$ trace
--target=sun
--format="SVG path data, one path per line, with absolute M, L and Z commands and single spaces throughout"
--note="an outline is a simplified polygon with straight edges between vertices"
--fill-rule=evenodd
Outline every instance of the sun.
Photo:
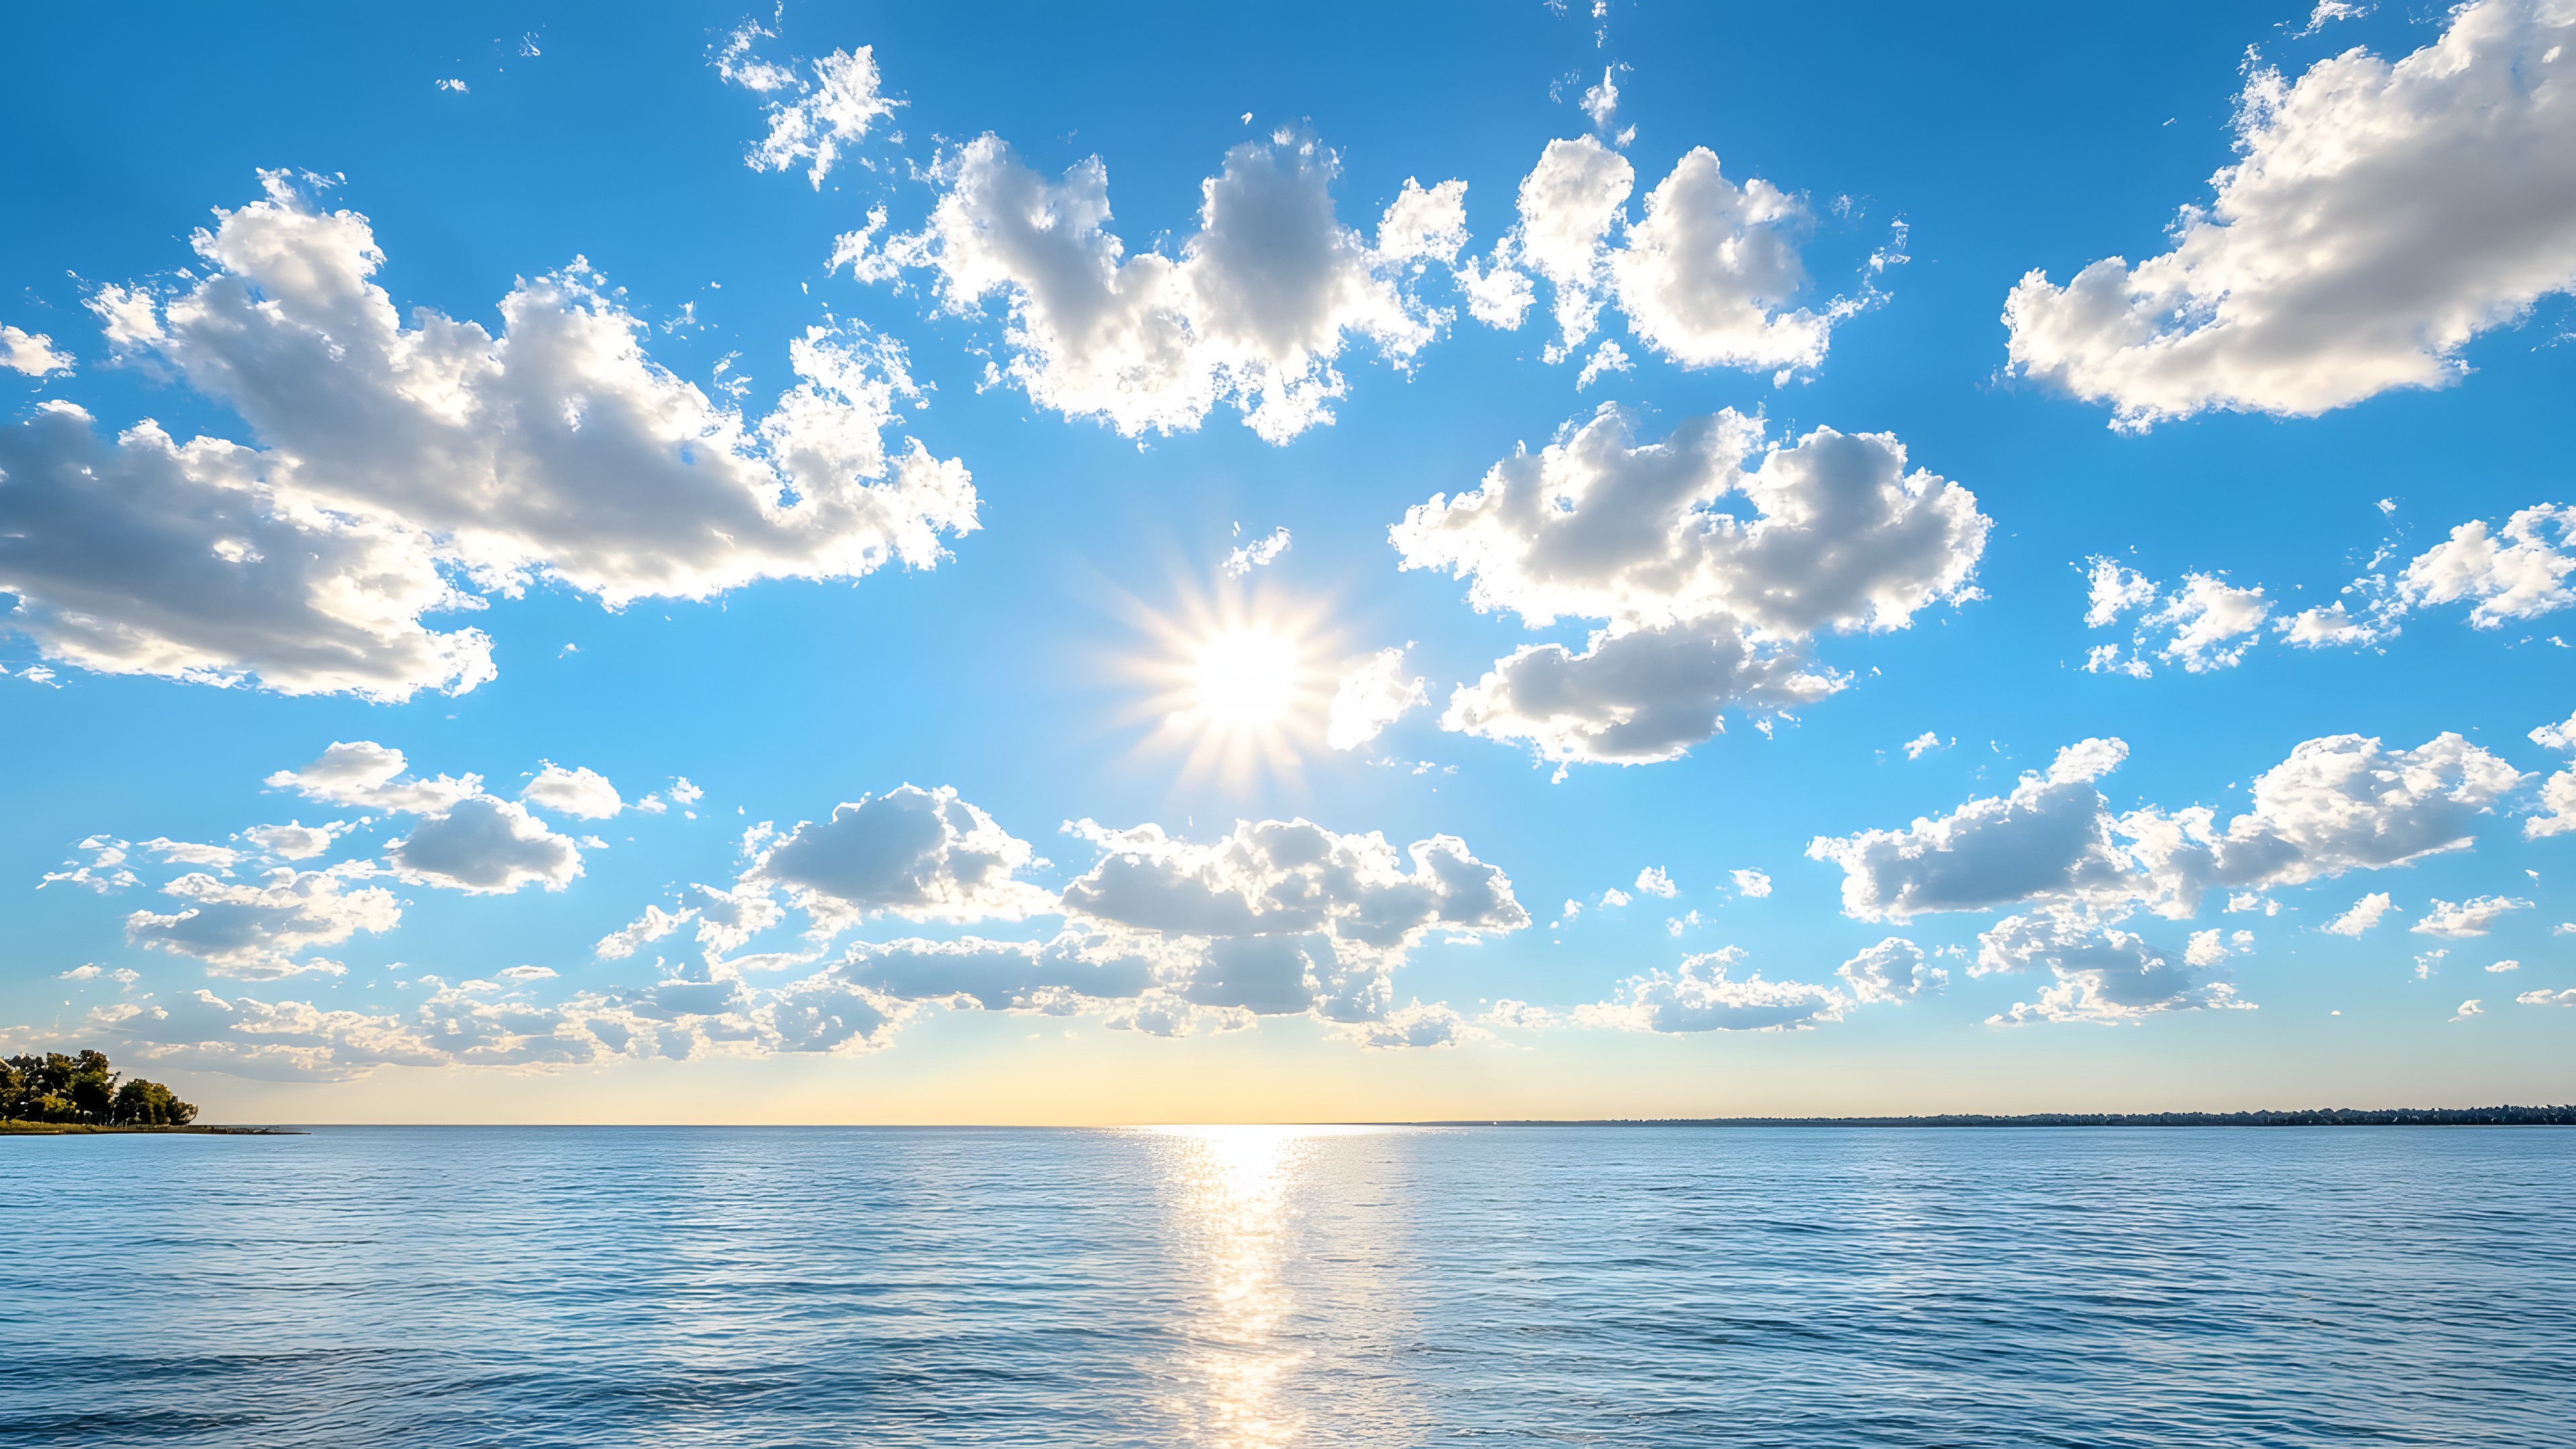
M 1129 666 L 1147 690 L 1139 712 L 1155 725 L 1143 747 L 1184 754 L 1183 779 L 1213 778 L 1230 787 L 1247 787 L 1266 777 L 1295 778 L 1302 757 L 1321 747 L 1333 680 L 1328 666 L 1335 640 L 1320 607 L 1222 584 L 1211 593 L 1188 593 L 1168 612 L 1137 610 L 1147 647 Z
M 1276 725 L 1295 706 L 1303 665 L 1297 641 L 1283 634 L 1261 626 L 1227 628 L 1201 642 L 1190 665 L 1191 713 L 1216 728 L 1243 729 Z

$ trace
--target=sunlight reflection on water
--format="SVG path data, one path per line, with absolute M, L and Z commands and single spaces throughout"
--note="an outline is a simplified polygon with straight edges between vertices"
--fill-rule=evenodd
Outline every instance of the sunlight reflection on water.
M 1217 1125 L 1142 1128 L 1158 1140 L 1162 1190 L 1177 1247 L 1195 1257 L 1205 1302 L 1190 1327 L 1191 1349 L 1183 1365 L 1188 1386 L 1172 1405 L 1174 1421 L 1193 1427 L 1192 1442 L 1229 1449 L 1250 1449 L 1299 1442 L 1307 1423 L 1282 1395 L 1282 1384 L 1309 1352 L 1282 1335 L 1283 1323 L 1297 1307 L 1282 1279 L 1282 1260 L 1288 1238 L 1305 1213 L 1295 1200 L 1319 1139 L 1370 1134 L 1384 1129 L 1330 1126 Z

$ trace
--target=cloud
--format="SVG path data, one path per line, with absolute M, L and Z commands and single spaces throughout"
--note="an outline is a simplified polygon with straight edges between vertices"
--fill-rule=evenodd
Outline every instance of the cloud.
M 1218 403 L 1232 403 L 1261 438 L 1277 444 L 1333 418 L 1328 404 L 1347 389 L 1336 362 L 1351 338 L 1366 338 L 1400 368 L 1435 337 L 1445 318 L 1411 295 L 1411 279 L 1424 264 L 1449 262 L 1465 242 L 1462 181 L 1425 188 L 1410 180 L 1381 219 L 1374 246 L 1338 220 L 1329 190 L 1341 167 L 1335 154 L 1310 137 L 1284 131 L 1228 151 L 1220 174 L 1203 182 L 1199 226 L 1170 257 L 1157 250 L 1129 256 L 1124 241 L 1108 232 L 1107 168 L 1094 156 L 1049 182 L 990 133 L 944 155 L 930 173 L 942 192 L 922 232 L 891 237 L 871 256 L 868 231 L 845 237 L 834 258 L 864 278 L 891 279 L 908 269 L 930 270 L 942 306 L 964 316 L 998 295 L 1007 307 L 1006 362 L 997 370 L 1043 407 L 1104 422 L 1124 436 L 1192 431 Z
M 1815 308 L 1789 306 L 1808 284 L 1799 250 L 1815 225 L 1805 201 L 1757 177 L 1738 185 L 1723 175 L 1718 157 L 1704 146 L 1688 152 L 1646 197 L 1642 219 L 1629 221 L 1626 205 L 1636 182 L 1630 162 L 1591 136 L 1550 141 L 1518 191 L 1519 224 L 1499 243 L 1490 266 L 1465 272 L 1473 314 L 1489 325 L 1518 328 L 1532 297 L 1526 270 L 1550 283 L 1559 338 L 1543 355 L 1551 362 L 1563 360 L 1594 331 L 1603 304 L 1616 302 L 1635 337 L 1666 358 L 1690 369 L 1720 366 L 1785 372 L 1821 365 L 1833 327 L 1866 303 L 1837 297 Z M 1593 93 L 1615 106 L 1615 87 Z
M 1285 526 L 1278 526 L 1268 535 L 1250 544 L 1232 549 L 1220 567 L 1222 573 L 1229 577 L 1239 578 L 1249 574 L 1252 569 L 1270 564 L 1287 551 L 1291 544 L 1291 533 Z
M 568 770 L 547 760 L 538 775 L 521 791 L 520 800 L 561 813 L 587 819 L 610 818 L 625 808 L 624 802 L 609 780 L 585 767 Z
M 1927 731 L 1904 743 L 1902 747 L 1909 760 L 1919 759 L 1923 755 L 1946 747 L 1944 742 L 1936 732 Z
M 481 793 L 481 776 L 473 774 L 416 779 L 406 775 L 408 763 L 402 751 L 370 741 L 334 742 L 313 762 L 300 770 L 279 770 L 263 781 L 271 789 L 292 790 L 313 800 L 391 813 L 440 814 Z
M 1573 1018 L 1582 1024 L 1664 1033 L 1804 1030 L 1821 1021 L 1838 1021 L 1851 1002 L 1830 988 L 1793 982 L 1769 982 L 1757 973 L 1743 982 L 1730 979 L 1729 970 L 1745 958 L 1741 949 L 1730 947 L 1717 952 L 1686 957 L 1672 974 L 1659 969 L 1626 980 L 1609 1001 L 1576 1007 Z
M 0 366 L 30 377 L 42 377 L 51 372 L 70 372 L 75 361 L 67 354 L 54 347 L 52 338 L 48 334 L 27 332 L 13 325 L 0 325 Z
M 229 847 L 157 837 L 140 843 L 141 848 L 148 849 L 165 862 L 207 867 L 225 871 L 240 860 L 242 853 Z
M 2170 594 L 2163 591 L 2151 579 L 2108 558 L 2089 559 L 2087 626 L 2108 627 L 2133 611 L 2137 617 L 2131 660 L 2119 663 L 2117 647 L 2092 649 L 2085 668 L 2092 673 L 2118 672 L 2147 678 L 2151 632 L 2170 630 L 2155 656 L 2195 674 L 2240 664 L 2246 650 L 2259 640 L 2271 607 L 2261 588 L 2236 588 L 2214 575 L 2190 572 Z
M 2320 928 L 2324 932 L 2356 938 L 2376 926 L 2393 905 L 2389 893 L 2375 892 L 2363 896 L 2351 907 Z
M 1929 966 L 1920 946 L 1903 937 L 1888 937 L 1844 962 L 1836 971 L 1856 1003 L 1902 1002 L 1926 991 L 1940 991 L 1949 979 L 1946 970 Z
M 2576 830 L 2576 767 L 2551 773 L 2542 786 L 2543 814 L 2526 821 L 2523 828 L 2527 839 L 2545 838 Z M 2566 722 L 2539 726 L 2528 732 L 2528 738 L 2547 749 L 2576 752 L 2576 715 Z
M 1329 707 L 1326 743 L 1336 750 L 1354 750 L 1375 740 L 1385 728 L 1410 710 L 1427 702 L 1424 680 L 1404 675 L 1404 648 L 1381 649 L 1342 677 Z
M 685 908 L 676 912 L 668 912 L 655 905 L 647 905 L 642 915 L 626 926 L 601 938 L 594 946 L 595 955 L 605 959 L 622 959 L 633 956 L 641 945 L 665 938 L 698 915 L 694 908 Z
M 1634 882 L 1637 892 L 1669 899 L 1676 898 L 1679 892 L 1664 868 L 1650 866 L 1641 870 Z
M 970 936 L 947 942 L 911 939 L 854 946 L 834 974 L 899 999 L 963 998 L 985 1009 L 1049 1010 L 1056 1006 L 1140 996 L 1156 983 L 1155 957 L 1105 933 L 1067 930 L 1047 943 L 996 941 Z
M 2446 540 L 2411 560 L 2395 585 L 2400 600 L 2409 607 L 2469 601 L 2471 626 L 2493 630 L 2507 622 L 2529 619 L 2576 604 L 2576 591 L 2567 587 L 2566 576 L 2576 568 L 2576 507 L 2543 505 L 2519 510 L 2492 533 L 2486 523 L 2476 519 L 2455 527 Z
M 241 832 L 240 838 L 268 855 L 291 861 L 310 859 L 324 853 L 336 837 L 354 828 L 349 822 L 334 821 L 311 827 L 303 826 L 299 820 L 281 824 L 256 826 Z
M 559 891 L 583 871 L 580 849 L 572 839 L 551 830 L 519 804 L 482 794 L 464 800 L 416 825 L 406 837 L 389 842 L 387 856 L 399 877 L 410 883 L 465 890 L 471 894 L 509 894 L 532 884 Z
M 1466 938 L 1510 933 L 1530 922 L 1502 870 L 1478 860 L 1454 837 L 1436 836 L 1414 842 L 1400 853 L 1378 833 L 1341 835 L 1302 819 L 1240 823 L 1230 835 L 1207 845 L 1170 838 L 1157 824 L 1112 831 L 1085 819 L 1067 828 L 1103 851 L 1099 862 L 1063 890 L 1061 907 L 1078 922 L 1160 937 L 1181 963 L 1162 978 L 1177 994 L 1201 1005 L 1244 1008 L 1263 1014 L 1309 1011 L 1338 1022 L 1377 1021 L 1392 1008 L 1391 973 L 1426 935 L 1438 931 Z
M 1762 423 L 1729 411 L 1687 421 L 1665 442 L 1636 445 L 1627 413 L 1608 406 L 1560 442 L 1498 462 L 1474 491 L 1417 505 L 1389 532 L 1405 568 L 1441 568 L 1469 582 L 1469 601 L 1480 611 L 1510 610 L 1535 629 L 1567 616 L 1607 620 L 1581 655 L 1555 644 L 1523 647 L 1452 699 L 1443 728 L 1530 742 L 1544 759 L 1636 763 L 1674 758 L 1717 733 L 1726 707 L 1784 710 L 1834 693 L 1847 681 L 1809 666 L 1805 651 L 1814 633 L 1899 630 L 1931 603 L 1964 601 L 1991 525 L 1967 489 L 1920 470 L 1907 474 L 1905 448 L 1890 435 L 1847 435 L 1819 427 L 1790 446 L 1764 446 Z
M 2358 48 L 2315 64 L 2293 83 L 2271 66 L 2250 70 L 2236 116 L 2238 160 L 2214 174 L 2209 207 L 2184 207 L 2171 229 L 2173 249 L 2131 267 L 2118 257 L 2092 263 L 2061 289 L 2035 269 L 2014 288 L 2005 307 L 2011 365 L 2028 376 L 2114 408 L 2115 426 L 2134 429 L 2216 408 L 2308 417 L 2398 388 L 2443 386 L 2466 372 L 2459 350 L 2477 334 L 2518 320 L 2538 298 L 2576 284 L 2576 104 L 2555 60 L 2576 32 L 2576 14 L 2550 0 L 2485 0 L 2453 10 L 2441 39 L 2393 65 Z
M 2519 1005 L 2551 1005 L 2576 1007 L 2576 989 L 2553 991 L 2542 989 L 2523 993 L 2514 998 Z
M 745 887 L 784 886 L 793 904 L 810 915 L 819 934 L 833 934 L 875 914 L 891 913 L 908 920 L 965 922 L 987 919 L 1019 919 L 1050 908 L 1049 894 L 1017 877 L 1035 858 L 1029 843 L 1012 836 L 949 786 L 926 791 L 907 784 L 883 795 L 840 804 L 826 822 L 804 822 L 759 853 L 741 879 Z
M 103 894 L 140 884 L 139 879 L 128 864 L 131 842 L 106 836 L 92 836 L 83 839 L 76 848 L 89 853 L 88 860 L 72 859 L 64 862 L 68 869 L 45 874 L 36 887 L 40 890 L 52 884 L 73 885 Z
M 2117 1023 L 2177 1010 L 2250 1008 L 2228 983 L 2205 981 L 2193 962 L 2179 964 L 2135 934 L 2104 925 L 2087 912 L 2061 908 L 2005 918 L 1979 937 L 1979 960 L 1971 973 L 2016 972 L 2044 963 L 2056 980 L 2033 1002 L 2020 1002 L 1989 1020 L 1996 1025 L 2035 1021 Z
M 2262 889 L 2395 865 L 2470 846 L 2475 821 L 2527 778 L 2496 756 L 2447 732 L 2415 750 L 2387 749 L 2375 738 L 2347 735 L 2306 740 L 2252 783 L 2254 806 L 2219 828 L 2215 812 L 2198 806 L 2168 812 L 2152 806 L 2115 817 L 2093 782 L 2125 760 L 2127 746 L 2118 740 L 2088 740 L 2067 748 L 2047 773 L 2026 773 L 2009 796 L 1972 800 L 1947 817 L 1916 820 L 1910 827 L 1815 839 L 1807 853 L 1844 869 L 1844 913 L 1865 920 L 1902 920 L 1919 912 L 1985 909 L 2028 901 L 2057 902 L 2121 914 L 2143 906 L 2175 918 L 2188 918 L 2211 886 Z
M 2460 903 L 2436 899 L 2430 901 L 2425 915 L 2410 930 L 2414 933 L 2449 939 L 2462 939 L 2488 934 L 2496 920 L 2510 912 L 2531 907 L 2531 901 L 2500 896 L 2476 897 Z
M 1730 873 L 1738 894 L 1747 898 L 1765 898 L 1772 894 L 1773 882 L 1768 874 L 1757 869 L 1737 869 Z
M 165 894 L 187 903 L 180 911 L 165 914 L 138 910 L 126 917 L 126 937 L 136 945 L 202 960 L 213 975 L 264 981 L 311 970 L 337 974 L 342 968 L 327 962 L 296 963 L 296 957 L 307 950 L 341 944 L 358 932 L 383 933 L 398 924 L 402 910 L 392 893 L 379 886 L 351 888 L 337 871 L 304 872 L 283 868 L 265 873 L 257 883 L 226 882 L 202 873 L 185 874 L 162 888 Z
M 489 638 L 476 629 L 431 630 L 421 617 L 471 605 L 442 575 L 431 539 L 398 521 L 333 513 L 286 503 L 265 480 L 259 454 L 207 437 L 181 445 L 150 421 L 102 442 L 88 412 L 51 399 L 18 425 L 0 430 L 0 590 L 15 596 L 15 607 L 0 622 L 31 639 L 48 658 L 101 673 L 154 675 L 221 686 L 252 681 L 284 694 L 347 693 L 374 700 L 401 701 L 424 689 L 460 694 L 494 677 Z
M 726 81 L 763 94 L 793 92 L 792 96 L 769 103 L 769 132 L 748 154 L 746 164 L 756 171 L 786 171 L 803 162 L 812 186 L 818 191 L 846 148 L 863 140 L 873 125 L 904 103 L 882 96 L 879 69 L 870 45 L 853 51 L 838 49 L 808 64 L 812 79 L 750 55 L 755 41 L 772 33 L 747 23 L 735 31 L 713 62 Z
M 944 556 L 940 537 L 974 528 L 976 498 L 963 466 L 884 445 L 900 400 L 919 398 L 895 343 L 816 327 L 787 349 L 800 381 L 755 423 L 651 362 L 641 348 L 642 326 L 583 264 L 521 283 L 500 303 L 501 335 L 423 308 L 408 328 L 372 275 L 385 261 L 364 215 L 321 211 L 280 173 L 263 173 L 268 194 L 194 236 L 208 273 L 167 297 L 111 285 L 91 299 L 119 355 L 166 371 L 247 420 L 261 448 L 204 438 L 182 445 L 148 422 L 103 445 L 79 409 L 49 404 L 0 442 L 0 584 L 21 600 L 12 620 L 52 656 L 102 670 L 400 700 L 425 687 L 460 692 L 492 678 L 488 640 L 475 631 L 430 632 L 422 615 L 480 605 L 480 591 L 516 594 L 540 578 L 622 605 L 645 596 L 705 598 L 766 578 L 855 578 L 894 560 L 927 568 Z

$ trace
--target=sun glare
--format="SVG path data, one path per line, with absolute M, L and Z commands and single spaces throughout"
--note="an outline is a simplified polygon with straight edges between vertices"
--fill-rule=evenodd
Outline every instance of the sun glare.
M 1138 704 L 1156 727 L 1144 744 L 1153 749 L 1185 751 L 1184 778 L 1213 776 L 1230 786 L 1248 786 L 1261 777 L 1294 778 L 1303 754 L 1322 747 L 1338 639 L 1314 606 L 1300 607 L 1273 597 L 1221 589 L 1215 597 L 1185 597 L 1171 614 L 1137 610 L 1153 646 L 1131 666 L 1149 693 Z
M 1219 727 L 1258 726 L 1278 722 L 1295 703 L 1301 670 L 1298 646 L 1292 639 L 1262 628 L 1229 628 L 1202 643 L 1192 664 L 1193 712 Z

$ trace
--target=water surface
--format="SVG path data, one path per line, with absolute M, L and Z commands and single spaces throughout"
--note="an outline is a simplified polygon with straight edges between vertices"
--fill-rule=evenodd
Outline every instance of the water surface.
M 0 1141 L 0 1444 L 275 1446 L 492 1445 L 2218 1445 L 2566 1446 L 2576 1433 L 2576 1131 L 2532 1129 L 1209 1128 L 1134 1131 L 348 1128 L 286 1138 L 120 1137 Z

